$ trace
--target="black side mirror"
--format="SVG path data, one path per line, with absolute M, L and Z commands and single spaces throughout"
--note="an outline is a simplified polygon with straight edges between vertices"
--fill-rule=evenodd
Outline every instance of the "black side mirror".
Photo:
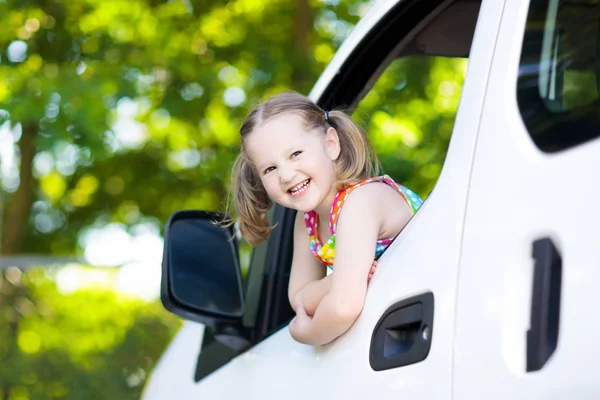
M 216 212 L 187 210 L 174 213 L 170 218 L 165 229 L 161 287 L 161 301 L 167 310 L 185 319 L 200 322 L 210 326 L 215 326 L 221 323 L 229 323 L 240 324 L 244 311 L 244 302 L 241 272 L 238 256 L 238 245 L 232 229 L 223 226 L 226 216 Z

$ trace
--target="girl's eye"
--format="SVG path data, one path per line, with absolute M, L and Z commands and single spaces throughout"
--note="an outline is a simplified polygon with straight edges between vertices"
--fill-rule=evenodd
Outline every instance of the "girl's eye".
M 302 153 L 302 151 L 294 151 L 296 152 L 292 153 L 291 158 L 295 158 L 296 157 Z
M 270 172 L 276 168 L 273 167 L 269 167 L 265 169 L 263 173 L 266 174 Z

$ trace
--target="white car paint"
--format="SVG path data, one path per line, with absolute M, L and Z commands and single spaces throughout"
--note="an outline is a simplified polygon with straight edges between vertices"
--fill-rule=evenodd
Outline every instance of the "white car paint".
M 557 154 L 541 153 L 531 140 L 521 119 L 511 117 L 520 114 L 515 93 L 523 32 L 528 12 L 528 3 L 518 0 L 507 0 L 482 117 L 467 211 L 459 287 L 455 363 L 455 395 L 461 399 L 512 399 L 600 399 L 600 374 L 594 365 L 600 357 L 598 341 L 599 322 L 595 319 L 598 309 L 597 284 L 600 280 L 600 256 L 597 233 L 600 226 L 600 191 L 597 184 L 600 167 L 600 141 L 596 140 Z M 563 258 L 560 324 L 558 347 L 542 371 L 525 373 L 526 334 L 530 324 L 533 273 L 532 242 L 541 237 L 551 237 Z
M 155 367 L 153 372 L 148 379 L 141 396 L 142 399 L 187 399 L 193 391 L 196 385 L 194 381 L 194 375 L 204 333 L 204 325 L 193 322 L 185 322 L 179 330 L 163 354 Z

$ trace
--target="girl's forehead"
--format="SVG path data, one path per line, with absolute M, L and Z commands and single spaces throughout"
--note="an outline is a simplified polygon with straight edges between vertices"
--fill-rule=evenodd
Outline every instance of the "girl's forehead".
M 280 145 L 290 145 L 296 143 L 303 143 L 310 139 L 310 133 L 306 127 L 301 117 L 294 115 L 282 115 L 268 120 L 264 123 L 256 127 L 246 139 L 246 145 L 259 144 L 264 148 L 264 143 L 268 143 L 272 149 Z
M 254 130 L 255 133 L 263 133 L 277 135 L 285 134 L 285 133 L 298 135 L 307 131 L 305 124 L 302 118 L 295 114 L 286 113 L 276 116 L 269 119 L 262 124 L 257 126 Z

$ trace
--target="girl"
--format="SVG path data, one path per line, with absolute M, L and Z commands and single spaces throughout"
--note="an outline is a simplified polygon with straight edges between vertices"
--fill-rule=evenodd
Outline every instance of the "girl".
M 297 314 L 288 327 L 292 337 L 299 342 L 316 346 L 329 343 L 349 329 L 362 311 L 369 279 L 375 271 L 376 259 L 403 228 L 423 202 L 415 193 L 396 183 L 386 175 L 378 176 L 379 164 L 366 137 L 348 115 L 340 111 L 325 112 L 309 99 L 297 93 L 284 93 L 275 96 L 256 107 L 248 116 L 241 128 L 242 150 L 233 168 L 233 193 L 238 215 L 240 232 L 251 244 L 256 245 L 265 240 L 272 229 L 266 215 L 274 202 L 297 211 L 294 232 L 294 250 L 288 294 L 291 305 Z M 325 266 L 335 272 L 327 274 Z

